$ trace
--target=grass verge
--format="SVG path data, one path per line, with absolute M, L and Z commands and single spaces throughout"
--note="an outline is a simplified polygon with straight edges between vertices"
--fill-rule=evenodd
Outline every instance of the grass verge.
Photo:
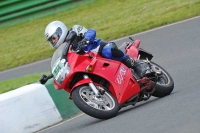
M 50 73 L 45 72 L 47 73 L 42 73 L 30 75 L 23 76 L 18 78 L 15 78 L 10 80 L 0 81 L 0 94 L 13 90 L 17 88 L 19 88 L 26 85 L 33 83 L 38 82 L 41 76 L 41 75 L 46 74 L 48 75 Z

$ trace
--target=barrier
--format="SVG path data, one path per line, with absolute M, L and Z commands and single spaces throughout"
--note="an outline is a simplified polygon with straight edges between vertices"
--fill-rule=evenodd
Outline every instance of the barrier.
M 38 83 L 33 84 L 25 86 L 9 92 L 1 94 L 0 97 L 0 132 L 3 133 L 31 133 L 52 125 L 57 123 L 79 112 L 78 108 L 74 105 L 72 101 L 67 99 L 66 96 L 67 93 L 62 91 L 57 91 L 57 92 L 52 89 L 54 89 L 52 81 L 49 81 L 45 86 Z M 56 94 L 51 94 L 54 93 Z

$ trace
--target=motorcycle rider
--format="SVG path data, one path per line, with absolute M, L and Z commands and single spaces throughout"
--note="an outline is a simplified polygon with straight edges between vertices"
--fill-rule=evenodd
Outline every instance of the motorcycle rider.
M 84 51 L 97 50 L 100 55 L 105 58 L 116 60 L 120 61 L 128 67 L 133 69 L 137 72 L 140 68 L 135 66 L 138 64 L 131 56 L 130 56 L 124 53 L 119 49 L 118 49 L 116 44 L 113 42 L 105 42 L 100 39 L 97 39 L 96 36 L 96 31 L 93 29 L 86 29 L 85 27 L 78 25 L 74 25 L 69 31 L 68 29 L 63 22 L 59 21 L 53 21 L 48 24 L 45 30 L 45 36 L 47 41 L 49 42 L 50 46 L 56 49 L 62 44 L 67 41 L 66 39 L 70 32 L 75 32 L 75 38 L 71 43 L 74 50 L 81 47 Z M 85 46 L 85 47 L 82 46 L 86 45 Z

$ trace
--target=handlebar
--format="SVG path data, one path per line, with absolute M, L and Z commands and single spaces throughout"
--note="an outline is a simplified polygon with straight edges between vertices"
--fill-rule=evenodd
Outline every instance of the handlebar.
M 48 75 L 50 76 L 42 75 L 42 76 L 39 81 L 41 84 L 45 84 L 49 79 L 53 77 L 53 74 Z

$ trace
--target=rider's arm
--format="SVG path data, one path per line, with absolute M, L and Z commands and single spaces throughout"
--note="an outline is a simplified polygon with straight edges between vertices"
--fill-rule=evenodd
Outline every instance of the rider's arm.
M 80 36 L 82 40 L 85 33 L 86 33 L 88 29 L 87 30 L 84 26 L 78 25 L 74 25 L 71 29 L 73 32 L 74 30 L 79 38 Z
M 76 51 L 76 50 L 78 47 L 78 42 L 80 42 L 84 37 L 84 35 L 87 31 L 88 30 L 84 27 L 80 25 L 75 25 L 70 29 L 69 33 L 72 32 L 72 31 L 76 33 L 76 35 L 72 42 L 71 41 L 72 47 L 75 51 Z
M 93 49 L 94 49 L 100 45 L 101 40 L 99 39 L 95 39 L 96 37 L 96 31 L 93 29 L 87 29 L 89 30 L 85 33 L 84 38 L 84 40 L 89 41 L 89 43 L 84 49 L 85 51 L 89 51 Z
M 84 40 L 85 41 L 89 41 L 89 45 L 88 43 L 87 45 L 84 49 L 84 51 L 89 51 L 96 48 L 97 47 L 98 47 L 101 41 L 100 39 L 95 39 L 96 37 L 96 31 L 93 29 L 86 29 L 85 27 L 78 25 L 74 25 L 71 29 L 71 31 L 75 31 L 77 36 L 73 43 L 72 47 L 75 49 L 78 47 L 78 42 L 81 46 L 81 44 L 85 44 Z
M 85 33 L 84 38 L 91 43 L 93 43 L 96 37 L 96 30 L 92 29 L 90 29 Z

